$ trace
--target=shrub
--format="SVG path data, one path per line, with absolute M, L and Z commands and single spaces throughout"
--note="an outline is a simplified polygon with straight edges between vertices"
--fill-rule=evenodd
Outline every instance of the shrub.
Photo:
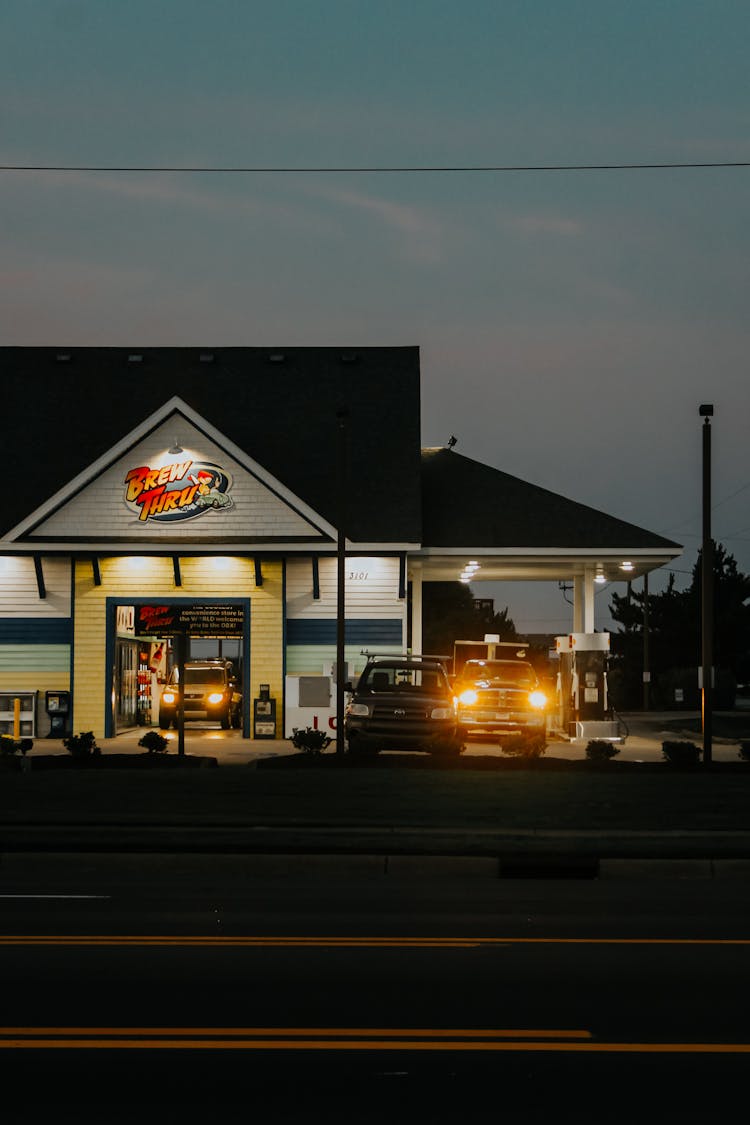
M 138 745 L 146 749 L 149 754 L 153 754 L 166 752 L 168 747 L 168 740 L 156 730 L 150 730 L 139 740 Z
M 620 753 L 620 748 L 612 743 L 604 740 L 590 740 L 585 749 L 585 755 L 588 760 L 600 762 L 609 760 Z
M 542 734 L 515 734 L 500 740 L 500 747 L 502 752 L 510 756 L 527 758 L 531 759 L 542 757 L 546 748 L 546 737 Z
M 93 731 L 81 732 L 78 735 L 72 734 L 63 739 L 63 744 L 68 751 L 74 756 L 79 757 L 85 757 L 93 755 L 99 755 L 101 751 L 97 744 Z
M 701 749 L 693 743 L 688 741 L 664 741 L 661 746 L 664 759 L 671 765 L 684 768 L 696 766 L 700 762 Z
M 331 738 L 322 730 L 309 727 L 303 729 L 293 728 L 293 734 L 291 740 L 294 747 L 306 753 L 313 754 L 319 754 L 329 746 L 331 742 Z
M 8 734 L 2 734 L 0 737 L 0 754 L 5 755 L 12 755 L 19 751 L 23 755 L 34 746 L 32 739 L 16 739 L 12 736 Z

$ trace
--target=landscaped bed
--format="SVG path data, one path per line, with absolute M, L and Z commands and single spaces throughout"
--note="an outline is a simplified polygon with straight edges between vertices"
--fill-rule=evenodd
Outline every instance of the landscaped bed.
M 33 753 L 25 756 L 8 756 L 0 758 L 0 767 L 14 771 L 21 771 L 78 770 L 93 771 L 119 769 L 135 769 L 139 770 L 218 767 L 218 762 L 216 758 L 204 756 L 157 754 L 150 753 L 134 754 L 105 753 L 94 755 L 79 756 L 56 754 L 49 755 Z

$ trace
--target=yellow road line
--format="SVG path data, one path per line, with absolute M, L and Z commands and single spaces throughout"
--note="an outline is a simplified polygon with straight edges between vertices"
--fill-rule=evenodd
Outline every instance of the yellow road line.
M 492 1040 L 472 1041 L 462 1040 L 354 1039 L 220 1039 L 118 1038 L 70 1039 L 62 1038 L 19 1038 L 0 1040 L 0 1049 L 105 1049 L 126 1050 L 130 1049 L 247 1050 L 345 1051 L 360 1050 L 370 1051 L 539 1052 L 695 1054 L 750 1054 L 750 1043 L 720 1043 L 596 1042 Z

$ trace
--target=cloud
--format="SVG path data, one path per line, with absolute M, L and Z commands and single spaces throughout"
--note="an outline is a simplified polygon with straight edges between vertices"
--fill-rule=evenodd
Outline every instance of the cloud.
M 252 220 L 262 227 L 272 223 L 286 230 L 292 227 L 314 233 L 329 233 L 333 226 L 329 219 L 315 212 L 301 200 L 283 201 L 269 186 L 269 179 L 205 173 L 186 174 L 122 172 L 51 171 L 7 173 L 0 185 L 8 208 L 13 205 L 14 197 L 25 206 L 33 196 L 38 198 L 45 213 L 63 206 L 66 199 L 77 204 L 87 195 L 92 199 L 122 201 L 128 203 L 161 206 L 173 212 L 177 209 L 190 210 L 222 220 Z
M 402 244 L 406 256 L 423 263 L 434 264 L 442 259 L 444 225 L 425 208 L 421 208 L 353 190 L 323 189 L 313 193 L 330 203 L 364 213 L 374 218 L 390 233 L 404 240 Z
M 538 213 L 530 213 L 505 219 L 505 225 L 511 229 L 527 235 L 554 235 L 562 237 L 577 237 L 584 234 L 584 224 L 577 219 L 561 215 L 540 212 Z

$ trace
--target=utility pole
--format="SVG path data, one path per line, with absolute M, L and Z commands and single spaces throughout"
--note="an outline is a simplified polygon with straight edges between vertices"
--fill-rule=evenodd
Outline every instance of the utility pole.
M 701 711 L 703 742 L 703 759 L 705 766 L 712 762 L 713 697 L 713 629 L 714 619 L 713 592 L 713 543 L 711 535 L 711 421 L 714 411 L 713 404 L 704 404 L 699 406 L 699 415 L 703 417 L 702 436 L 702 552 L 701 575 L 701 646 L 702 658 Z
M 649 589 L 648 576 L 647 572 L 644 576 L 643 595 L 643 649 L 643 710 L 647 713 L 650 709 L 650 683 L 651 679 L 650 660 L 650 634 L 649 611 Z
M 336 754 L 342 756 L 345 752 L 344 724 L 345 668 L 345 625 L 346 617 L 345 594 L 346 560 L 346 513 L 348 412 L 341 408 L 337 413 L 337 480 L 338 500 L 337 511 L 337 628 L 336 659 Z

